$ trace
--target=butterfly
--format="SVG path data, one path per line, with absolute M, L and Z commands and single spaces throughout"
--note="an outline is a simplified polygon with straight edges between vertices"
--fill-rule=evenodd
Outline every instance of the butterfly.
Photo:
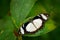
M 41 29 L 46 21 L 48 20 L 49 15 L 45 13 L 44 14 L 40 14 L 36 16 L 30 21 L 27 22 L 22 25 L 23 26 L 19 28 L 18 34 L 22 34 L 29 33 L 34 33 Z

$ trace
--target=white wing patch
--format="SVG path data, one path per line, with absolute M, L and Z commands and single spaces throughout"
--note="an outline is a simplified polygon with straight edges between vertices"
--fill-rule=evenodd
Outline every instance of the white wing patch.
M 26 29 L 28 32 L 33 32 L 35 31 L 38 29 L 42 26 L 42 20 L 41 19 L 35 19 L 33 22 L 33 23 L 29 23 L 26 27 Z M 34 23 L 34 24 L 33 24 Z
M 42 20 L 40 19 L 35 19 L 33 22 L 37 29 L 39 29 L 42 25 Z
M 24 31 L 22 27 L 20 29 L 22 34 L 24 34 Z
M 26 31 L 31 32 L 36 31 L 36 29 L 32 23 L 29 23 L 26 27 Z
M 47 20 L 47 17 L 43 14 L 41 14 L 42 18 L 45 20 Z

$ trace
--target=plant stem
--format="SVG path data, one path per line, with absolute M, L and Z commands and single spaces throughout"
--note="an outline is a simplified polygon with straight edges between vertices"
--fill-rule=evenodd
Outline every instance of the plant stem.
M 18 35 L 18 40 L 22 40 L 22 35 L 20 35 L 19 37 Z

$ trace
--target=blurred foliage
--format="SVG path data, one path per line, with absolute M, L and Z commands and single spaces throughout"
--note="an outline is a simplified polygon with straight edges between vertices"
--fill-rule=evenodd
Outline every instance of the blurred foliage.
M 50 14 L 49 20 L 48 20 L 44 26 L 44 29 L 40 30 L 38 30 L 40 31 L 32 35 L 30 34 L 31 35 L 27 34 L 22 36 L 23 40 L 60 40 L 60 0 L 0 0 L 0 40 L 17 40 L 17 38 L 14 34 L 14 30 L 15 30 L 18 28 L 24 23 L 30 19 L 31 16 L 31 18 L 41 13 L 46 13 Z M 54 29 L 55 29 L 55 30 L 54 31 Z M 17 30 L 17 31 L 18 31 L 19 30 Z M 50 33 L 50 31 L 51 31 L 51 32 Z M 32 36 L 33 36 L 33 37 L 32 38 Z
M 29 13 L 31 9 L 36 1 L 37 0 L 12 0 L 11 2 L 11 6 L 10 7 L 12 16 L 12 20 L 15 20 L 15 23 L 13 24 L 16 24 L 19 28 L 20 26 L 20 24 L 24 21 L 26 17 Z
M 4 19 L 0 19 L 0 40 L 15 40 L 16 38 L 13 33 L 14 27 L 11 20 L 10 21 L 10 17 L 6 16 L 8 17 Z
M 0 19 L 5 17 L 10 9 L 9 10 L 10 6 L 10 0 L 0 0 Z

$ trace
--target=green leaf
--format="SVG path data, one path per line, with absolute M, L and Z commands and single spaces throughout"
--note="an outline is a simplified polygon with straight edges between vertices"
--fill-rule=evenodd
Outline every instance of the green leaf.
M 16 40 L 16 38 L 13 32 L 14 31 L 14 27 L 12 22 L 10 18 L 10 17 L 7 16 L 7 20 L 6 18 L 4 19 L 0 19 L 0 40 Z
M 47 12 L 43 5 L 38 1 L 37 1 L 31 10 L 28 16 L 28 17 L 32 17 L 42 13 L 47 13 Z
M 12 17 L 12 21 L 15 21 L 13 23 L 17 25 L 17 26 L 21 26 L 19 25 L 22 24 L 25 19 L 31 10 L 31 9 L 35 3 L 37 1 L 35 0 L 11 0 L 11 3 L 10 7 L 11 11 L 10 9 Z

